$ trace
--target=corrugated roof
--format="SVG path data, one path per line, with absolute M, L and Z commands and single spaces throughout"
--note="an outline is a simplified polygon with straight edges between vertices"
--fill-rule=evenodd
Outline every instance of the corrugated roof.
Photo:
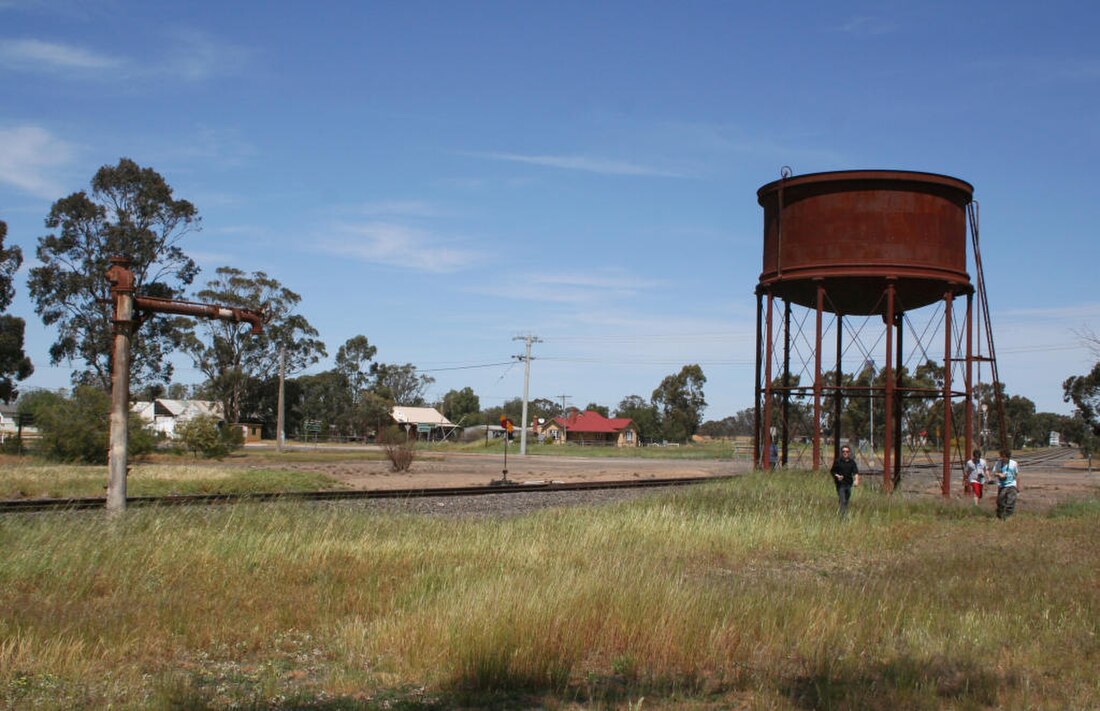
M 159 398 L 154 401 L 138 401 L 130 409 L 151 420 L 154 416 L 167 416 L 188 419 L 201 414 L 205 414 L 222 417 L 222 404 L 214 401 L 163 399 Z
M 413 407 L 397 406 L 392 409 L 391 415 L 398 424 L 426 424 L 434 426 L 454 426 L 451 422 L 435 409 L 426 407 Z
M 631 418 L 607 418 L 595 411 L 585 411 L 573 414 L 565 418 L 554 418 L 554 420 L 568 432 L 609 433 L 617 433 L 633 424 Z

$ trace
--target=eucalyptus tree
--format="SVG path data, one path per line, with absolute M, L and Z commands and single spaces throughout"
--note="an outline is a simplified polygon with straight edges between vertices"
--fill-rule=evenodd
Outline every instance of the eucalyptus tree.
M 36 255 L 41 265 L 31 269 L 28 284 L 37 314 L 46 326 L 56 326 L 58 336 L 49 350 L 51 364 L 73 361 L 83 364 L 71 375 L 74 383 L 90 384 L 109 390 L 112 310 L 106 272 L 112 255 L 130 258 L 137 292 L 150 296 L 178 299 L 200 270 L 178 245 L 184 236 L 200 228 L 200 217 L 192 202 L 176 198 L 163 176 L 124 157 L 116 166 L 101 166 L 92 179 L 90 192 L 78 191 L 53 203 L 44 225 L 54 231 L 39 238 Z M 173 368 L 166 356 L 180 342 L 180 319 L 157 318 L 146 321 L 133 337 L 131 382 L 135 387 L 152 381 L 170 382 Z
M 651 395 L 651 400 L 660 415 L 662 433 L 665 438 L 672 441 L 686 441 L 695 434 L 702 420 L 702 414 L 706 404 L 703 388 L 707 380 L 700 366 L 696 364 L 684 365 L 679 373 L 665 377 Z
M 418 373 L 416 367 L 410 363 L 402 365 L 382 363 L 371 364 L 371 372 L 374 377 L 374 384 L 373 389 L 376 394 L 391 401 L 395 404 L 413 407 L 425 405 L 425 394 L 428 386 L 436 381 L 433 377 Z
M 584 410 L 598 413 L 604 417 L 609 417 L 610 411 L 609 407 L 594 402 L 590 402 L 585 406 Z
M 529 417 L 532 419 L 543 419 L 547 420 L 558 417 L 563 415 L 563 410 L 561 404 L 549 398 L 536 398 L 528 402 Z
M 343 436 L 356 434 L 355 406 L 351 396 L 351 391 L 346 375 L 336 370 L 330 370 L 314 375 L 302 375 L 295 379 L 300 393 L 298 399 L 290 403 L 291 410 L 295 410 L 302 420 L 316 422 L 324 436 Z
M 12 401 L 17 394 L 15 383 L 25 379 L 33 373 L 33 365 L 24 352 L 25 323 L 23 319 L 4 313 L 14 297 L 13 277 L 22 262 L 22 251 L 17 245 L 5 248 L 4 243 L 7 232 L 7 224 L 0 220 L 0 401 L 7 403 Z
M 630 395 L 623 398 L 616 407 L 613 415 L 617 418 L 630 418 L 638 429 L 638 437 L 645 442 L 657 440 L 661 436 L 660 415 L 656 407 L 640 395 Z
M 1096 435 L 1100 436 L 1100 362 L 1097 362 L 1088 374 L 1072 376 L 1063 382 L 1064 400 L 1073 404 L 1075 408 L 1075 413 Z
M 225 417 L 233 423 L 253 414 L 242 412 L 241 406 L 247 390 L 278 373 L 282 352 L 287 375 L 302 371 L 326 355 L 325 345 L 318 337 L 318 332 L 305 317 L 295 311 L 302 297 L 263 272 L 246 273 L 233 267 L 221 267 L 203 289 L 194 294 L 199 301 L 231 307 L 263 311 L 266 315 L 263 334 L 253 336 L 246 325 L 230 321 L 210 320 L 197 323 L 184 335 L 183 345 L 197 367 L 207 378 L 207 389 L 223 404 Z
M 471 424 L 476 420 L 480 410 L 480 400 L 472 388 L 467 386 L 459 390 L 452 390 L 445 394 L 442 401 L 442 413 L 447 419 L 456 424 Z
M 345 377 L 352 391 L 351 396 L 353 401 L 357 401 L 362 393 L 368 386 L 371 379 L 370 362 L 377 353 L 377 347 L 371 344 L 365 335 L 358 335 L 349 339 L 339 347 L 335 359 L 335 370 Z

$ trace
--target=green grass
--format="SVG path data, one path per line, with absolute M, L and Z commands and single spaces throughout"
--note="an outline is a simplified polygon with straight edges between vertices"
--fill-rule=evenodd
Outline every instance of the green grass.
M 341 484 L 320 473 L 219 465 L 210 462 L 172 464 L 134 464 L 127 480 L 127 496 L 150 496 L 221 493 L 236 494 L 309 491 L 336 488 Z M 18 464 L 8 461 L 0 471 L 0 499 L 37 498 L 69 498 L 100 497 L 105 495 L 108 476 L 107 466 L 66 465 L 31 463 Z
M 837 520 L 833 488 L 819 478 L 787 473 L 759 474 L 608 506 L 560 509 L 500 520 L 386 514 L 356 505 L 314 506 L 279 504 L 180 510 L 132 509 L 120 517 L 78 512 L 0 517 L 0 702 L 8 707 L 418 709 L 493 708 L 1094 708 L 1100 706 L 1100 588 L 1099 505 L 1093 501 L 1039 515 L 1023 510 L 1005 523 L 965 503 L 924 502 L 858 489 L 847 521 Z

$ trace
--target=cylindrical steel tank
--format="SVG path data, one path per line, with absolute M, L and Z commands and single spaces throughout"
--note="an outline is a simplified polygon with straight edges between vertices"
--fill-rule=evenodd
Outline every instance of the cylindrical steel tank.
M 973 187 L 967 182 L 945 175 L 905 171 L 864 170 L 816 173 L 785 178 L 762 186 L 756 194 L 765 214 L 763 265 L 758 288 L 794 303 L 814 309 L 818 285 L 824 285 L 829 297 L 825 309 L 835 313 L 862 315 L 886 312 L 882 296 L 887 284 L 894 284 L 898 312 L 916 309 L 942 299 L 947 292 L 958 295 L 971 291 L 966 265 L 967 205 L 972 201 Z

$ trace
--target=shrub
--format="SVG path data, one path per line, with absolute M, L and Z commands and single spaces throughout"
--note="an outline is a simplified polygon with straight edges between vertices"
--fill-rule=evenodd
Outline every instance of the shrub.
M 25 454 L 25 446 L 20 435 L 11 435 L 4 438 L 0 445 L 0 454 L 21 455 Z
M 213 415 L 202 414 L 176 426 L 176 436 L 185 449 L 192 452 L 196 457 L 200 455 L 207 458 L 221 458 L 243 445 L 243 436 L 238 428 L 227 426 Z
M 394 426 L 386 429 L 381 436 L 383 450 L 390 462 L 392 470 L 396 472 L 409 470 L 416 456 L 415 440 L 410 438 L 409 434 Z
M 35 425 L 39 432 L 38 449 L 43 456 L 57 461 L 105 464 L 108 458 L 110 431 L 110 398 L 108 394 L 93 386 L 78 386 L 70 397 L 60 392 L 38 391 L 26 394 L 20 401 L 19 411 L 33 416 Z M 155 448 L 155 436 L 136 414 L 128 413 L 128 452 L 131 457 L 149 453 Z

